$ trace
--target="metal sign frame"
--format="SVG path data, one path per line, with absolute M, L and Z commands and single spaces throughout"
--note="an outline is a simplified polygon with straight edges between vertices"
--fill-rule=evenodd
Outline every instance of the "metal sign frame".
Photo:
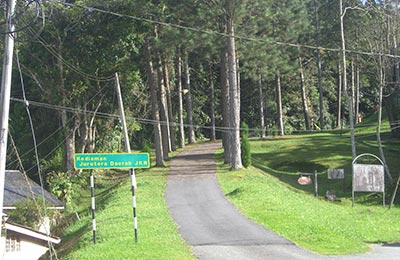
M 300 185 L 311 185 L 312 183 L 312 180 L 311 178 L 313 175 L 314 179 L 314 196 L 317 197 L 318 197 L 318 176 L 317 171 L 314 171 L 314 173 L 299 173 L 299 177 L 298 182 Z M 301 179 L 303 178 L 309 178 L 310 181 L 311 179 L 311 182 L 304 184 L 301 183 Z
M 384 164 L 382 160 L 378 157 L 375 155 L 369 153 L 365 153 L 357 156 L 352 162 L 352 205 L 354 208 L 354 196 L 355 192 L 379 192 L 383 193 L 383 204 L 385 207 L 385 192 L 384 171 Z M 356 189 L 355 184 L 356 186 L 356 180 L 355 169 L 359 167 L 367 167 L 369 166 L 377 168 L 378 166 L 379 170 L 381 167 L 382 173 L 378 175 L 380 176 L 372 176 L 375 177 L 382 178 L 382 184 L 381 188 L 376 190 L 374 189 L 375 187 L 374 186 L 368 190 L 360 190 Z M 366 156 L 372 157 L 379 161 L 381 165 L 377 164 L 357 164 L 356 161 L 362 157 L 368 157 Z
M 150 157 L 149 153 L 76 153 L 74 156 L 74 169 L 90 170 L 91 201 L 92 224 L 93 236 L 93 243 L 96 244 L 96 230 L 95 207 L 94 179 L 93 172 L 94 169 L 130 169 L 131 175 L 131 182 L 133 206 L 135 236 L 136 244 L 138 241 L 137 227 L 136 210 L 136 205 L 135 190 L 136 182 L 132 176 L 134 176 L 133 169 L 136 168 L 150 168 Z

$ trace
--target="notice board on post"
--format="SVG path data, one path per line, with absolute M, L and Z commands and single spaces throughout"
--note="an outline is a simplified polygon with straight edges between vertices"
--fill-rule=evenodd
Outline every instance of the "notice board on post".
M 383 205 L 385 205 L 385 191 L 384 168 L 384 164 L 382 160 L 378 157 L 372 154 L 361 154 L 354 159 L 352 163 L 353 168 L 352 189 L 352 204 L 354 207 L 354 196 L 355 192 L 378 192 L 383 193 Z M 376 164 L 364 163 L 366 164 L 357 163 L 357 160 L 364 157 L 372 158 L 381 164 Z
M 384 192 L 384 169 L 383 165 L 369 164 L 353 164 L 353 185 L 354 191 L 359 192 Z
M 327 173 L 328 179 L 334 180 L 343 179 L 344 179 L 344 169 L 328 169 Z

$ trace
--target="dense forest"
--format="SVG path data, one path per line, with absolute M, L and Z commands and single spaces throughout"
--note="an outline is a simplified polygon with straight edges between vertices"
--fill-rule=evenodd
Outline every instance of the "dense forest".
M 8 169 L 25 169 L 33 178 L 37 178 L 38 167 L 34 149 L 36 144 L 41 169 L 48 177 L 61 172 L 73 172 L 73 154 L 80 152 L 123 152 L 123 137 L 115 92 L 116 72 L 119 76 L 132 148 L 139 150 L 155 149 L 157 166 L 163 166 L 171 151 L 202 139 L 223 139 L 225 160 L 233 169 L 242 168 L 240 130 L 244 121 L 249 127 L 250 136 L 264 137 L 275 135 L 285 135 L 303 131 L 324 131 L 334 129 L 350 130 L 354 141 L 354 129 L 358 123 L 373 113 L 378 113 L 381 119 L 383 109 L 390 122 L 392 136 L 400 137 L 399 121 L 400 103 L 399 95 L 400 61 L 399 45 L 400 32 L 399 1 L 323 0 L 208 0 L 204 1 L 190 0 L 110 0 L 18 1 L 14 20 L 17 30 L 16 35 L 10 114 L 10 133 L 7 164 Z M 33 143 L 31 124 L 34 130 L 37 144 Z M 380 118 L 376 123 L 378 134 L 380 127 Z

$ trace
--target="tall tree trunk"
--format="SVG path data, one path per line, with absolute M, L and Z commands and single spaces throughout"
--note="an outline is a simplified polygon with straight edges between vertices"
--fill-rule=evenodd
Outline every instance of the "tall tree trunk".
M 224 150 L 224 164 L 230 164 L 231 160 L 231 143 L 230 126 L 230 122 L 229 115 L 230 117 L 229 97 L 229 93 L 228 70 L 228 61 L 227 54 L 226 50 L 223 50 L 221 56 L 221 106 L 223 121 L 223 129 L 222 139 Z
M 236 52 L 235 40 L 234 25 L 234 16 L 233 18 L 234 11 L 234 7 L 233 0 L 228 0 L 227 5 L 229 16 L 227 20 L 227 28 L 229 36 L 228 43 L 228 75 L 229 85 L 230 107 L 230 112 L 231 116 L 230 119 L 231 124 L 230 124 L 232 135 L 231 158 L 231 169 L 233 170 L 242 168 L 241 154 L 240 131 L 240 95 L 238 85 L 237 65 Z
M 75 143 L 75 134 L 74 127 L 70 127 L 68 116 L 66 110 L 61 110 L 61 121 L 62 125 L 65 130 L 65 150 L 66 148 L 65 162 L 66 168 L 68 172 L 74 172 L 74 165 Z M 68 96 L 66 92 L 65 85 L 65 77 L 64 64 L 61 57 L 62 57 L 63 50 L 62 41 L 60 37 L 58 39 L 58 53 L 60 58 L 57 59 L 57 63 L 59 74 L 60 87 L 61 91 L 62 105 L 63 107 L 67 107 Z
M 62 112 L 62 123 L 65 128 L 66 134 L 65 140 L 66 150 L 66 164 L 67 170 L 70 174 L 71 173 L 75 171 L 74 164 L 74 155 L 76 150 L 75 147 L 76 137 L 76 133 L 78 129 L 80 124 L 78 115 L 76 114 L 71 117 L 73 118 L 67 119 L 66 111 L 64 109 Z M 73 125 L 71 127 L 71 123 L 72 121 Z
M 164 79 L 166 95 L 167 106 L 168 110 L 169 128 L 171 150 L 174 151 L 176 150 L 176 144 L 175 125 L 176 127 L 175 120 L 173 114 L 172 102 L 171 97 L 171 89 L 169 75 L 169 70 L 168 63 L 166 59 L 164 59 L 163 67 L 165 68 L 163 69 L 164 75 Z
M 89 124 L 88 115 L 87 113 L 83 113 L 82 116 L 83 118 L 82 123 L 82 127 L 80 128 L 83 128 L 81 136 L 81 147 L 80 151 L 81 153 L 85 153 L 86 148 L 88 144 L 89 134 L 89 128 L 90 128 Z M 88 102 L 84 101 L 83 108 L 84 111 L 88 111 L 87 103 Z
M 278 115 L 277 121 L 278 133 L 280 136 L 284 136 L 284 132 L 283 115 L 282 103 L 281 84 L 280 71 L 278 70 L 276 74 L 276 83 L 277 101 L 276 99 L 277 105 L 277 109 Z
M 263 82 L 261 72 L 259 72 L 258 82 L 259 96 L 260 115 L 260 119 L 261 137 L 262 139 L 266 138 L 266 134 L 265 119 L 265 112 L 264 114 L 265 109 L 265 105 L 263 89 Z
M 94 131 L 94 120 L 99 109 L 102 103 L 102 101 L 103 97 L 101 97 L 99 102 L 96 107 L 95 111 L 93 112 L 89 122 L 89 117 L 87 113 L 84 113 L 84 117 L 83 122 L 84 132 L 82 135 L 81 143 L 82 141 L 81 153 L 85 153 L 86 149 L 89 153 L 92 153 L 94 149 L 94 136 L 95 138 Z M 84 106 L 84 110 L 88 112 L 87 103 L 85 101 Z
M 192 144 L 196 143 L 195 135 L 194 131 L 193 118 L 192 99 L 191 94 L 191 85 L 190 76 L 191 78 L 190 72 L 189 62 L 188 60 L 189 58 L 186 52 L 184 66 L 185 64 L 185 87 L 187 91 L 186 96 L 187 115 L 188 133 L 188 144 Z
M 351 96 L 353 107 L 353 111 L 356 111 L 355 107 L 356 103 L 356 94 L 355 88 L 356 90 L 355 83 L 355 68 L 354 61 L 352 58 L 351 63 Z M 354 124 L 358 123 L 357 122 L 357 115 L 358 114 L 354 113 Z
M 91 127 L 89 129 L 89 134 L 88 151 L 89 153 L 93 153 L 95 149 L 96 132 L 96 128 L 91 122 Z M 94 117 L 93 118 L 94 120 Z
M 348 102 L 349 112 L 349 119 L 351 135 L 351 136 L 352 158 L 355 159 L 357 155 L 356 150 L 355 136 L 354 125 L 354 119 L 353 104 L 352 99 L 349 95 L 349 93 L 347 87 L 347 75 L 346 54 L 346 48 L 344 32 L 344 15 L 345 15 L 343 7 L 343 0 L 340 0 L 340 22 L 341 32 L 342 50 L 342 54 L 343 82 L 342 80 L 343 86 L 343 90 L 345 93 Z
M 152 61 L 151 48 L 150 44 L 149 39 L 146 39 L 145 44 L 145 55 L 147 63 L 147 72 L 149 79 L 149 84 L 151 93 L 151 97 L 152 115 L 154 122 L 154 139 L 156 154 L 156 167 L 163 167 L 165 166 L 164 162 L 163 149 L 161 132 L 160 119 L 158 102 L 157 85 L 157 74 L 154 70 Z
M 213 69 L 211 64 L 209 64 L 209 75 L 210 93 L 210 107 L 211 129 L 211 135 L 210 137 L 211 141 L 216 141 L 216 128 L 215 121 L 216 123 L 215 116 L 215 89 L 214 84 Z
M 184 129 L 183 110 L 183 97 L 182 78 L 182 61 L 181 54 L 179 51 L 178 62 L 177 82 L 178 84 L 178 101 L 179 105 L 178 110 L 179 132 L 179 144 L 181 148 L 185 147 L 185 136 Z
M 310 120 L 308 108 L 307 99 L 306 86 L 304 72 L 302 60 L 301 56 L 299 54 L 299 61 L 301 85 L 301 93 L 302 101 L 303 113 L 305 122 L 306 130 L 311 130 L 310 124 Z
M 319 114 L 320 128 L 323 129 L 325 128 L 324 111 L 323 97 L 322 78 L 322 64 L 321 59 L 320 50 L 316 50 L 318 75 L 318 81 L 319 101 Z M 318 9 L 319 9 L 317 0 L 314 0 L 315 16 L 316 20 L 315 29 L 316 40 L 316 44 L 319 48 L 320 44 L 319 27 L 320 26 L 319 21 Z
M 241 96 L 241 82 L 240 65 L 237 51 L 236 53 L 236 58 L 237 56 L 236 62 L 237 80 L 237 88 L 238 102 L 237 104 L 238 108 L 237 108 L 239 112 L 239 118 L 240 120 L 241 102 L 240 104 Z
M 382 117 L 382 113 L 383 89 L 385 85 L 385 76 L 382 58 L 381 56 L 379 60 L 380 66 L 380 78 L 379 99 L 379 113 L 378 118 L 377 137 L 378 145 L 380 154 L 382 161 L 384 164 L 385 172 L 388 178 L 390 183 L 393 184 L 393 177 L 391 176 L 389 168 L 386 161 L 382 145 L 381 138 L 381 133 Z
M 396 100 L 395 94 L 390 94 L 392 95 L 386 96 L 384 98 L 384 104 L 386 112 L 389 122 L 391 130 L 391 133 L 393 137 L 399 137 L 400 135 L 400 131 L 399 133 L 400 126 L 398 112 L 398 108 L 395 103 L 395 98 Z
M 356 122 L 357 124 L 361 122 L 361 117 L 359 109 L 360 107 L 360 69 L 357 61 L 356 66 L 356 87 L 355 96 L 356 94 L 355 101 L 355 112 Z
M 73 127 L 69 126 L 67 120 L 66 111 L 62 111 L 62 123 L 66 130 L 65 142 L 66 148 L 66 167 L 68 172 L 73 172 L 74 170 L 74 164 L 75 144 L 75 135 L 76 131 L 75 127 Z
M 341 129 L 342 125 L 342 71 L 341 64 L 339 61 L 338 66 L 338 79 L 337 98 L 337 123 L 336 127 Z
M 399 116 L 400 112 L 399 101 L 398 103 L 400 92 L 399 93 L 398 88 L 400 81 L 400 65 L 399 58 L 395 58 L 393 66 L 393 74 L 392 78 L 395 85 L 397 89 L 394 93 L 389 96 L 384 98 L 384 102 L 391 130 L 392 136 L 398 138 L 400 137 L 400 125 Z M 390 31 L 392 31 L 393 48 L 391 51 L 393 55 L 398 55 L 398 41 L 397 37 L 399 37 L 399 9 L 394 7 L 394 21 L 391 27 Z M 394 2 L 394 6 L 397 7 L 399 6 L 399 1 L 397 0 Z
M 169 124 L 168 111 L 167 104 L 166 93 L 164 81 L 164 74 L 162 68 L 161 58 L 159 54 L 158 55 L 157 74 L 158 80 L 158 84 L 160 96 L 160 101 L 161 107 L 160 111 L 161 127 L 162 140 L 163 148 L 163 152 L 164 160 L 168 160 L 169 156 L 168 155 L 171 150 L 170 148 L 171 146 L 170 141 Z
M 91 117 L 90 120 L 88 127 L 87 141 L 85 141 L 87 147 L 87 151 L 90 153 L 93 153 L 95 149 L 96 132 L 96 128 L 94 122 L 97 114 L 102 104 L 102 101 L 105 96 L 106 95 L 102 95 L 96 107 L 94 112 Z M 100 90 L 100 85 L 98 81 L 98 87 Z

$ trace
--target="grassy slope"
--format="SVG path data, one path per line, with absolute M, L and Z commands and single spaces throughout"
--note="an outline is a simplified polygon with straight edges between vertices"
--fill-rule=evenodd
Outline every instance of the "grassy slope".
M 396 208 L 388 210 L 379 205 L 367 206 L 370 202 L 378 204 L 380 200 L 374 196 L 358 196 L 357 206 L 351 209 L 348 188 L 350 181 L 346 180 L 346 192 L 341 192 L 342 183 L 325 185 L 323 170 L 329 167 L 335 168 L 344 167 L 348 173 L 350 166 L 349 137 L 337 134 L 318 134 L 310 136 L 293 136 L 286 138 L 252 143 L 254 162 L 262 170 L 255 168 L 230 173 L 225 166 L 219 164 L 219 179 L 226 194 L 249 217 L 295 242 L 313 251 L 330 254 L 344 254 L 368 251 L 367 243 L 383 242 L 400 240 L 400 226 L 397 220 L 400 216 L 400 210 Z M 195 259 L 190 253 L 189 248 L 180 237 L 174 224 L 166 208 L 163 196 L 166 180 L 167 169 L 152 169 L 138 175 L 138 194 L 139 244 L 134 244 L 131 198 L 129 181 L 125 180 L 111 189 L 107 186 L 96 190 L 96 211 L 98 243 L 93 245 L 91 227 L 90 211 L 86 210 L 82 220 L 69 228 L 63 240 L 65 244 L 72 243 L 72 251 L 67 254 L 60 255 L 60 259 Z M 298 186 L 296 171 L 320 170 L 321 194 L 327 187 L 336 189 L 342 200 L 342 203 L 328 203 L 321 199 L 315 199 L 312 195 L 312 187 Z M 358 149 L 366 152 L 377 151 L 374 133 L 368 128 L 359 128 L 358 132 Z M 399 144 L 393 140 L 384 149 L 394 152 L 387 156 L 392 169 L 398 169 L 399 164 L 398 160 Z M 89 209 L 90 203 L 89 196 L 86 200 Z
M 353 209 L 350 203 L 331 203 L 300 190 L 296 190 L 290 185 L 284 183 L 272 176 L 252 167 L 246 170 L 231 172 L 224 166 L 220 165 L 219 170 L 219 177 L 223 190 L 230 200 L 248 217 L 294 242 L 310 250 L 324 254 L 345 254 L 360 253 L 368 251 L 367 243 L 387 242 L 400 240 L 400 224 L 396 220 L 400 218 L 400 209 L 396 208 L 389 209 L 378 206 L 356 205 Z
M 190 248 L 186 245 L 179 235 L 175 224 L 170 216 L 165 204 L 164 195 L 167 169 L 152 169 L 141 173 L 137 177 L 138 186 L 137 195 L 138 225 L 139 243 L 135 244 L 134 237 L 132 205 L 132 200 L 129 179 L 124 180 L 121 185 L 105 191 L 101 194 L 97 194 L 98 202 L 96 200 L 97 244 L 93 246 L 91 226 L 91 220 L 89 212 L 83 218 L 68 229 L 64 241 L 66 244 L 71 243 L 75 240 L 79 240 L 73 246 L 72 251 L 67 254 L 60 257 L 62 259 L 145 259 L 151 260 L 158 259 L 196 259 L 190 253 Z
M 326 254 L 345 254 L 360 253 L 368 251 L 368 243 L 400 241 L 400 209 L 396 207 L 389 210 L 382 206 L 382 194 L 360 193 L 356 194 L 356 206 L 351 208 L 351 152 L 348 135 L 341 136 L 338 132 L 320 134 L 292 136 L 264 141 L 256 141 L 251 143 L 255 167 L 230 173 L 226 167 L 220 164 L 218 177 L 224 192 L 228 197 L 245 215 L 300 245 L 315 252 Z M 357 144 L 358 154 L 367 152 L 379 155 L 373 130 L 367 127 L 359 127 L 357 131 Z M 396 140 L 390 140 L 385 144 L 386 158 L 395 178 L 398 176 L 399 160 L 398 162 L 399 146 Z M 300 186 L 297 182 L 298 172 L 314 172 L 316 169 L 319 173 L 319 198 L 314 198 L 313 194 L 314 186 Z M 344 187 L 342 182 L 327 182 L 326 173 L 327 168 L 344 168 L 347 175 Z M 336 191 L 341 201 L 335 203 L 324 201 L 323 196 L 327 189 Z M 388 194 L 387 201 L 392 196 Z

